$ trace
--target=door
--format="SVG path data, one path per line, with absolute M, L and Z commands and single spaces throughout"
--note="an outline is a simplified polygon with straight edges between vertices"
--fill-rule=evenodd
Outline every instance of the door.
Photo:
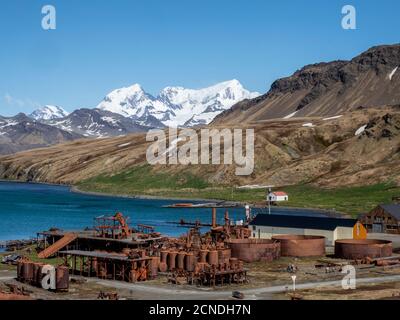
M 375 233 L 383 233 L 383 224 L 380 224 L 374 223 L 372 227 L 372 232 Z

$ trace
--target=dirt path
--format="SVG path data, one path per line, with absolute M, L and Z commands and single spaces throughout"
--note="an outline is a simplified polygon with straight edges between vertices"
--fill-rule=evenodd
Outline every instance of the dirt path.
M 98 284 L 103 286 L 124 289 L 128 289 L 134 296 L 139 295 L 143 297 L 153 297 L 153 299 L 178 300 L 193 300 L 197 299 L 201 300 L 205 299 L 232 299 L 232 291 L 217 291 L 210 289 L 199 289 L 195 290 L 191 289 L 179 289 L 176 287 L 172 287 L 166 288 L 146 285 L 142 285 L 118 282 L 116 281 L 100 281 L 90 279 Z M 246 299 L 272 299 L 272 295 L 276 293 L 282 293 L 288 291 L 288 285 L 278 285 L 280 286 L 275 286 L 241 290 L 244 294 Z M 332 281 L 310 282 L 295 285 L 298 290 L 311 289 L 319 287 L 341 287 L 341 280 Z M 400 275 L 395 275 L 393 276 L 388 276 L 369 278 L 365 278 L 357 279 L 357 285 L 364 284 L 371 284 L 389 282 L 400 281 Z

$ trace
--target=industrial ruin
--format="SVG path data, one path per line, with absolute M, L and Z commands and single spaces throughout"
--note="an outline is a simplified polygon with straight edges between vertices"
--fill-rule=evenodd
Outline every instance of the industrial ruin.
M 272 239 L 280 243 L 281 255 L 287 257 L 302 257 L 325 256 L 325 237 L 321 236 L 292 235 L 280 235 L 272 237 Z
M 279 258 L 279 244 L 267 241 L 274 251 L 270 256 L 262 242 L 249 238 L 251 234 L 246 224 L 242 225 L 234 225 L 229 218 L 229 212 L 225 213 L 223 225 L 217 225 L 217 217 L 216 208 L 212 208 L 212 223 L 209 232 L 201 235 L 199 223 L 190 228 L 186 234 L 178 238 L 165 237 L 155 231 L 152 226 L 139 225 L 135 228 L 129 227 L 128 219 L 118 212 L 113 216 L 101 216 L 94 219 L 93 229 L 74 232 L 66 232 L 56 229 L 38 233 L 39 258 L 48 258 L 55 255 L 62 257 L 71 275 L 77 275 L 130 282 L 145 281 L 149 279 L 153 279 L 162 274 L 166 275 L 171 283 L 186 283 L 211 286 L 236 283 L 238 284 L 247 282 L 247 271 L 244 267 L 244 262 L 258 261 L 263 258 L 274 259 Z M 247 246 L 239 246 L 240 241 L 243 245 L 248 242 L 251 244 L 251 255 Z M 261 243 L 253 245 L 253 241 Z M 21 264 L 30 263 L 25 261 Z
M 357 260 L 355 259 L 378 258 L 388 257 L 392 256 L 392 242 L 387 240 L 374 240 L 370 239 L 362 240 L 344 239 L 342 240 L 337 240 L 335 244 L 335 255 L 340 258 L 346 259 L 350 259 Z
M 70 276 L 79 276 L 83 278 L 94 278 L 135 283 L 155 279 L 162 276 L 171 284 L 184 284 L 210 287 L 234 284 L 238 285 L 248 283 L 248 264 L 255 262 L 269 263 L 284 257 L 313 257 L 320 260 L 326 257 L 326 237 L 322 235 L 276 234 L 269 239 L 253 237 L 251 222 L 253 218 L 246 207 L 245 220 L 239 223 L 231 221 L 228 211 L 225 212 L 223 224 L 217 224 L 217 212 L 214 206 L 211 210 L 211 224 L 179 222 L 188 226 L 187 232 L 179 237 L 168 237 L 157 232 L 153 226 L 139 224 L 134 228 L 130 226 L 129 219 L 120 212 L 110 216 L 105 215 L 94 218 L 93 227 L 78 231 L 65 231 L 54 228 L 37 234 L 37 249 L 39 258 L 44 259 L 57 256 L 63 259 L 63 264 L 57 267 L 33 262 L 21 257 L 17 264 L 17 280 L 22 283 L 44 288 L 55 292 L 68 291 Z M 359 239 L 339 239 L 335 241 L 335 258 L 351 260 L 356 264 L 364 263 L 382 266 L 400 265 L 400 259 L 393 257 L 391 241 Z M 298 268 L 294 265 L 288 265 L 288 272 L 294 273 Z M 200 229 L 208 225 L 209 230 L 203 234 Z

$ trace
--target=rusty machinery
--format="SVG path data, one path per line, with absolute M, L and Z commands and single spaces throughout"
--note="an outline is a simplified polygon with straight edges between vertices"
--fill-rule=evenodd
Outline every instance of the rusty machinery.
M 200 224 L 196 225 L 188 231 L 186 235 L 176 239 L 170 239 L 164 242 L 159 252 L 160 261 L 159 264 L 159 271 L 164 273 L 169 272 L 168 278 L 170 282 L 176 283 L 180 283 L 184 282 L 192 284 L 205 285 L 211 285 L 237 283 L 244 283 L 247 279 L 247 273 L 242 261 L 232 255 L 232 251 L 229 242 L 230 239 L 247 239 L 251 234 L 246 226 L 242 225 L 231 225 L 228 212 L 225 212 L 224 221 L 224 225 L 217 225 L 216 208 L 212 208 L 212 222 L 210 231 L 204 234 L 200 234 Z
M 113 216 L 99 216 L 94 219 L 94 227 L 96 234 L 94 235 L 105 238 L 120 239 L 126 239 L 130 238 L 132 234 L 132 230 L 130 228 L 128 224 L 128 218 L 125 218 L 119 211 Z
M 246 225 L 231 225 L 228 212 L 225 213 L 225 224 L 220 226 L 216 224 L 216 208 L 212 209 L 212 225 L 209 232 L 201 234 L 199 224 L 188 230 L 187 234 L 178 238 L 161 238 L 157 241 L 153 241 L 144 248 L 126 248 L 119 252 L 71 250 L 59 251 L 59 254 L 65 258 L 65 265 L 69 266 L 70 273 L 84 276 L 133 282 L 155 278 L 160 273 L 168 273 L 173 278 L 184 277 L 187 282 L 205 285 L 210 285 L 234 283 L 243 283 L 246 279 L 246 271 L 241 260 L 233 255 L 228 240 L 237 239 L 249 239 L 250 231 Z M 95 236 L 101 238 L 110 238 L 118 240 L 133 240 L 137 231 L 129 227 L 127 220 L 122 214 L 118 213 L 113 216 L 103 216 L 95 218 Z M 155 231 L 151 226 L 139 225 L 138 230 L 144 236 L 149 234 L 154 235 Z
M 38 287 L 42 287 L 42 281 L 46 274 L 43 271 L 46 265 L 42 263 L 33 262 L 29 260 L 24 259 L 19 261 L 17 265 L 17 279 L 19 282 L 26 283 Z M 69 287 L 69 276 L 68 267 L 62 265 L 55 267 L 55 291 L 68 291 Z
M 71 274 L 89 277 L 96 277 L 102 279 L 116 280 L 130 282 L 144 281 L 155 278 L 158 272 L 159 257 L 148 257 L 146 250 L 136 249 L 124 249 L 122 253 L 112 253 L 97 251 L 83 251 L 77 250 L 61 251 L 59 255 L 63 256 Z

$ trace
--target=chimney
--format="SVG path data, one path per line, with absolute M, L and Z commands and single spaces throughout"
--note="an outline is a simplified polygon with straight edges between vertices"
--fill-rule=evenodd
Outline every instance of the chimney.
M 212 228 L 215 228 L 217 225 L 216 220 L 217 222 L 217 213 L 216 208 L 212 208 Z

